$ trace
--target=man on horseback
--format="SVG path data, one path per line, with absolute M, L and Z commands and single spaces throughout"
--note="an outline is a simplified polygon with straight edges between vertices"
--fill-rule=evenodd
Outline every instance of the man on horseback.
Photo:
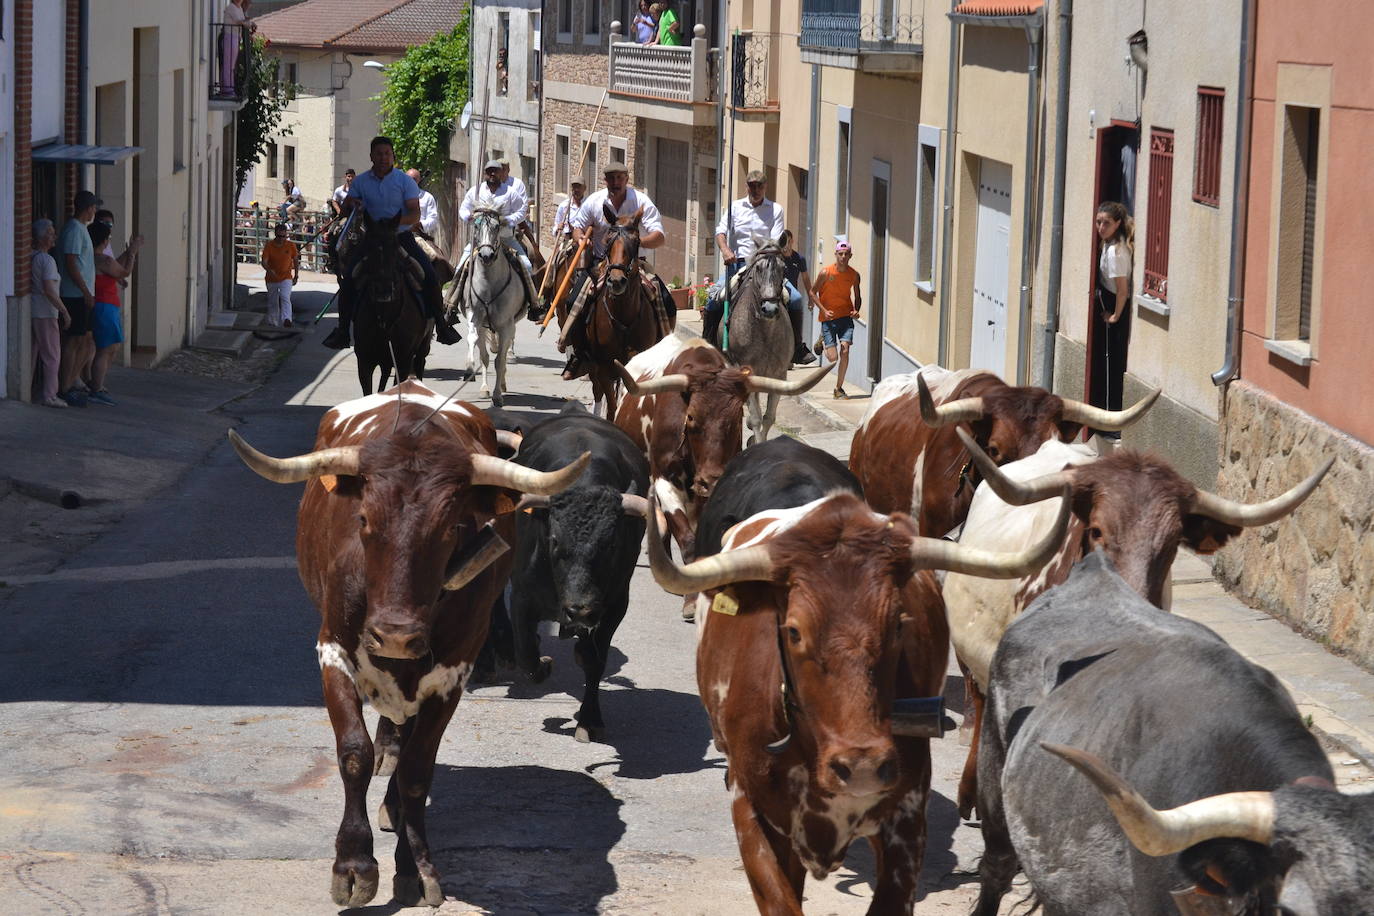
M 638 232 L 639 249 L 654 249 L 664 245 L 665 237 L 658 209 L 645 192 L 629 186 L 627 167 L 620 163 L 610 162 L 602 172 L 606 187 L 588 196 L 576 210 L 571 210 L 571 223 L 574 242 L 589 239 L 590 259 L 584 254 L 583 260 L 585 267 L 575 277 L 568 295 L 570 304 L 566 321 L 566 326 L 572 326 L 580 317 L 593 281 L 593 267 L 607 258 L 607 235 L 615 222 L 606 212 L 608 208 L 616 218 L 633 215 L 637 211 L 642 211 Z M 647 276 L 658 295 L 655 304 L 661 323 L 672 324 L 668 317 L 675 314 L 671 298 L 663 281 L 642 267 L 640 273 Z M 585 371 L 575 351 L 569 358 L 563 374 L 565 381 L 577 378 Z
M 585 184 L 580 180 L 573 180 L 570 185 L 571 195 L 560 202 L 556 210 L 552 232 L 553 242 L 553 252 L 545 268 L 553 271 L 554 275 L 544 280 L 541 290 L 548 289 L 550 300 L 566 270 L 577 243 L 573 238 L 572 217 L 581 206 L 584 198 Z M 547 312 L 547 304 L 543 301 L 530 308 L 528 316 L 531 321 L 542 322 Z
M 527 200 L 522 191 L 525 186 L 503 178 L 504 169 L 498 160 L 489 160 L 483 169 L 483 182 L 469 189 L 460 205 L 459 217 L 462 222 L 470 224 L 476 211 L 486 209 L 497 211 L 504 223 L 501 238 L 506 255 L 519 274 L 524 285 L 527 305 L 537 307 L 538 293 L 533 282 L 531 261 L 516 233 L 526 219 Z M 470 278 L 468 268 L 472 254 L 472 244 L 469 240 L 457 270 L 454 286 L 451 290 L 452 301 L 464 302 L 465 287 Z
M 418 246 L 411 226 L 420 219 L 419 189 L 413 179 L 395 167 L 394 149 L 390 138 L 379 136 L 371 141 L 370 156 L 373 167 L 355 178 L 340 209 L 350 215 L 350 224 L 357 210 L 363 208 L 373 220 L 400 218 L 397 233 L 398 242 L 408 255 L 419 264 L 424 274 L 422 308 L 435 322 L 435 335 L 440 343 L 451 345 L 461 341 L 461 335 L 444 321 L 440 288 L 434 269 L 429 259 Z M 356 286 L 352 277 L 356 252 L 345 252 L 341 266 L 338 327 L 325 338 L 324 345 L 332 349 L 344 349 L 351 346 L 350 329 L 356 307 Z

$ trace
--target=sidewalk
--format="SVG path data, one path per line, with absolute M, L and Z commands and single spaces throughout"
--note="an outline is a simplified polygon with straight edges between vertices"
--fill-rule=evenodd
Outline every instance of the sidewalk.
M 1369 768 L 1374 764 L 1374 676 L 1290 629 L 1286 624 L 1233 598 L 1212 576 L 1209 559 L 1181 549 L 1172 571 L 1173 612 L 1211 627 L 1242 655 L 1273 672 L 1288 689 L 1303 716 L 1310 717 L 1311 725 Z M 801 437 L 810 444 L 846 461 L 851 437 L 868 408 L 869 396 L 851 389 L 849 400 L 835 400 L 831 395 L 834 385 L 823 383 L 798 401 L 833 432 Z M 701 328 L 697 313 L 682 311 L 678 313 L 679 334 L 698 334 Z M 805 370 L 793 369 L 790 378 L 798 378 Z M 1241 537 L 1259 537 L 1258 532 L 1244 532 Z

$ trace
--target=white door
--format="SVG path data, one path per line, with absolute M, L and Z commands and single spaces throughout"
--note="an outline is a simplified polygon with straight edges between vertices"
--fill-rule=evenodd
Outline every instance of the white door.
M 972 318 L 970 367 L 989 370 L 1002 377 L 1005 371 L 1007 328 L 1007 304 L 1009 280 L 1011 167 L 1004 164 L 983 158 L 980 166 Z

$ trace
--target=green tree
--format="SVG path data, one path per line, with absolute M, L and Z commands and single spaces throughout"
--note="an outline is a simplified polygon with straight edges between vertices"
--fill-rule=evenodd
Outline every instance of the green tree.
M 448 138 L 455 120 L 468 100 L 470 5 L 457 25 L 450 32 L 437 34 L 425 44 L 408 49 L 405 55 L 387 68 L 385 85 L 380 96 L 381 132 L 392 139 L 398 163 L 403 167 L 415 167 L 432 176 L 442 176 L 448 160 Z
M 236 192 L 241 191 L 249 171 L 266 151 L 269 139 L 275 134 L 290 135 L 291 127 L 278 131 L 283 112 L 292 97 L 296 86 L 284 86 L 279 79 L 277 61 L 265 54 L 266 40 L 255 36 L 245 49 L 238 65 L 244 68 L 243 94 L 246 102 L 236 115 L 236 151 L 235 170 Z

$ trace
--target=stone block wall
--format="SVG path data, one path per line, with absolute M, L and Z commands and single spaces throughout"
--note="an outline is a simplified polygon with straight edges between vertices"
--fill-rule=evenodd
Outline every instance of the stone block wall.
M 556 124 L 571 127 L 569 150 L 569 173 L 573 175 L 581 155 L 582 131 L 590 128 L 597 115 L 596 106 L 546 98 L 544 102 L 544 127 L 540 142 L 541 173 L 547 178 L 543 185 L 542 211 L 545 215 L 546 226 L 542 227 L 541 243 L 547 245 L 558 202 L 557 194 L 566 193 L 567 189 L 553 187 L 557 172 L 555 160 L 556 142 Z M 594 168 L 596 183 L 587 189 L 588 194 L 600 189 L 600 170 L 609 160 L 611 136 L 627 138 L 626 158 L 631 182 L 638 187 L 644 187 L 643 146 L 637 118 L 607 110 L 601 112 L 593 138 L 597 146 L 597 161 Z
M 1312 496 L 1289 517 L 1235 539 L 1215 557 L 1214 572 L 1228 590 L 1368 669 L 1374 670 L 1374 497 L 1374 448 L 1321 422 L 1242 380 L 1228 386 L 1222 420 L 1218 492 L 1231 499 L 1254 502 L 1278 495 L 1317 469 L 1329 457 L 1336 463 Z

